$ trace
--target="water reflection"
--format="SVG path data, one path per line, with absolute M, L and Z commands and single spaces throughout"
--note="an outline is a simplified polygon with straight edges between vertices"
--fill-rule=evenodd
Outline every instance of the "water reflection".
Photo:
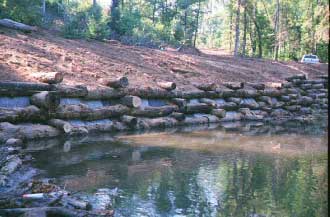
M 36 166 L 46 171 L 45 177 L 57 177 L 59 183 L 74 191 L 82 191 L 92 194 L 101 188 L 119 188 L 119 194 L 115 199 L 116 216 L 211 216 L 220 217 L 224 216 L 243 217 L 278 216 L 282 217 L 289 216 L 327 216 L 328 170 L 327 144 L 328 140 L 323 128 L 312 126 L 301 128 L 287 127 L 279 128 L 275 131 L 273 126 L 267 126 L 256 129 L 243 130 L 245 126 L 238 131 L 218 129 L 203 131 L 186 132 L 182 130 L 175 133 L 153 133 L 138 135 L 124 135 L 116 139 L 109 137 L 79 140 L 70 141 L 70 148 L 65 153 L 62 146 L 55 146 L 48 150 L 32 153 L 36 159 Z M 288 132 L 289 128 L 295 132 Z

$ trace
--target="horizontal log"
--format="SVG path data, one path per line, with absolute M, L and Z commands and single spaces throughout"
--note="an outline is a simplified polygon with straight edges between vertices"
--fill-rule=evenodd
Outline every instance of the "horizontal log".
M 135 127 L 137 124 L 137 118 L 132 116 L 126 115 L 122 115 L 124 116 L 120 117 L 120 120 L 124 123 L 128 125 L 130 127 Z
M 57 84 L 55 85 L 54 86 L 55 90 L 58 91 L 59 95 L 63 97 L 84 97 L 88 95 L 88 92 L 87 87 L 86 87 L 82 85 L 78 85 L 72 86 L 61 84 Z
M 244 88 L 244 83 L 242 82 L 224 82 L 223 85 L 228 88 L 234 90 L 236 90 Z
M 187 104 L 187 100 L 182 98 L 173 98 L 171 101 L 178 106 L 180 107 L 178 108 L 185 107 Z
M 204 124 L 208 124 L 209 122 L 209 121 L 208 117 L 204 116 L 195 117 L 193 116 L 187 116 L 183 122 L 180 122 L 184 125 L 189 125 Z
M 123 105 L 106 106 L 96 109 L 92 109 L 85 105 L 81 104 L 77 105 L 60 105 L 56 111 L 54 115 L 55 118 L 64 119 L 71 119 L 92 120 L 96 120 L 109 118 L 114 117 L 119 117 L 129 112 L 129 108 Z
M 266 85 L 263 83 L 259 83 L 247 82 L 245 85 L 245 86 L 250 87 L 251 87 L 257 90 L 261 90 L 265 89 Z
M 124 88 L 128 86 L 129 84 L 128 78 L 126 77 L 121 77 L 114 79 L 105 81 L 105 85 L 113 88 Z
M 179 121 L 183 121 L 185 118 L 185 114 L 184 113 L 176 112 L 172 112 L 174 113 L 170 114 L 170 117 L 174 118 Z
M 157 85 L 161 88 L 166 89 L 164 90 L 170 91 L 176 89 L 176 83 L 172 82 L 157 82 Z
M 88 132 L 88 130 L 86 128 L 82 127 L 73 126 L 68 122 L 63 120 L 57 119 L 50 119 L 48 122 L 49 125 L 54 127 L 60 130 L 66 134 L 71 135 L 80 135 L 87 134 Z
M 39 83 L 27 82 L 0 82 L 0 90 L 4 90 L 3 91 L 7 90 L 8 92 L 13 91 L 13 92 L 18 91 L 49 91 L 53 89 L 52 85 Z
M 12 108 L 0 108 L 0 122 L 8 122 L 15 123 L 28 121 L 31 122 L 38 121 L 42 121 L 46 119 L 46 115 L 38 108 L 37 107 L 32 105 L 24 108 L 10 109 Z
M 24 31 L 33 32 L 31 31 L 36 31 L 37 29 L 37 27 L 28 25 L 18 22 L 14 21 L 10 19 L 0 19 L 0 25 L 5 27 L 19 30 Z
M 217 116 L 218 118 L 222 118 L 225 117 L 226 113 L 226 110 L 222 109 L 212 109 L 211 114 Z
M 216 101 L 211 99 L 205 98 L 201 98 L 199 101 L 202 103 L 204 103 L 214 108 L 217 106 Z
M 201 90 L 206 91 L 215 91 L 217 87 L 218 86 L 214 83 L 201 83 L 199 84 L 194 84 L 194 86 Z
M 187 114 L 200 113 L 210 113 L 212 109 L 212 106 L 210 106 L 204 103 L 197 103 L 195 104 L 188 104 L 182 111 L 182 112 Z
M 62 82 L 64 78 L 64 73 L 60 72 L 36 72 L 31 75 L 35 78 L 35 79 L 43 83 L 52 84 L 57 84 Z
M 307 78 L 308 77 L 304 74 L 299 74 L 291 76 L 285 79 L 290 82 L 291 81 L 295 79 L 306 80 Z
M 138 129 L 146 129 L 161 128 L 172 127 L 178 125 L 178 121 L 174 118 L 170 117 L 160 117 L 156 118 L 138 118 Z
M 143 109 L 139 108 L 135 108 L 131 109 L 130 114 L 130 115 L 140 117 L 145 117 L 150 118 L 167 116 L 173 112 L 178 110 L 178 107 L 174 105 L 166 105 L 168 106 L 154 107 L 144 107 Z
M 7 122 L 3 122 L 1 123 L 0 124 L 0 142 L 4 142 L 11 138 L 16 138 L 24 140 L 29 140 L 43 138 L 47 138 L 59 136 L 61 133 L 59 130 L 53 127 L 47 125 L 35 124 L 26 124 L 14 125 Z
M 126 94 L 126 92 L 124 90 L 120 89 L 115 89 L 108 87 L 98 87 L 96 88 L 88 88 L 88 94 L 84 97 L 87 99 L 93 100 L 98 99 L 118 99 L 125 96 Z
M 152 98 L 167 99 L 176 97 L 176 95 L 174 91 L 167 91 L 163 89 L 161 89 L 146 87 L 148 88 L 128 88 L 125 90 L 127 95 L 132 95 L 137 96 L 141 98 Z

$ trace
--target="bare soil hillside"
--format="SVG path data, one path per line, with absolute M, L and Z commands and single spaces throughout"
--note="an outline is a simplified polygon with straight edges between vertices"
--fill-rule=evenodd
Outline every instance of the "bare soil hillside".
M 191 87 L 191 83 L 198 82 L 213 82 L 220 83 L 224 81 L 245 81 L 282 82 L 286 76 L 304 73 L 311 77 L 328 74 L 328 64 L 307 65 L 295 62 L 277 62 L 269 60 L 250 58 L 236 58 L 216 50 L 203 50 L 200 56 L 180 53 L 172 49 L 164 51 L 140 47 L 128 46 L 112 41 L 105 42 L 81 40 L 73 40 L 65 39 L 56 33 L 43 30 L 29 34 L 6 29 L 0 29 L 0 80 L 23 81 L 34 81 L 30 72 L 41 71 L 59 71 L 65 73 L 64 83 L 71 84 L 84 84 L 90 86 L 100 85 L 100 79 L 116 77 L 124 75 L 128 77 L 131 86 L 155 86 L 157 81 L 175 81 L 180 89 L 186 89 Z

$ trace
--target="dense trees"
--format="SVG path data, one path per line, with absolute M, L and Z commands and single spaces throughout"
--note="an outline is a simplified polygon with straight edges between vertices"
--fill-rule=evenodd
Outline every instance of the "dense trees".
M 269 58 L 277 60 L 299 60 L 304 53 L 315 53 L 324 61 L 328 62 L 328 50 L 329 2 L 325 0 L 194 0 L 90 0 L 0 0 L 0 17 L 11 18 L 17 21 L 35 25 L 42 25 L 49 28 L 60 27 L 65 36 L 74 38 L 81 37 L 99 39 L 114 38 L 129 44 L 143 45 L 155 47 L 162 43 L 179 44 L 185 44 L 190 46 L 221 47 L 233 52 L 237 56 L 247 56 Z M 108 2 L 107 6 L 102 7 L 98 4 Z

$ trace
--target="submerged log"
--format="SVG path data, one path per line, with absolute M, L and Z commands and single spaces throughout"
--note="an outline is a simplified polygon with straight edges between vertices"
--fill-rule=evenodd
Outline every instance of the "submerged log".
M 58 94 L 58 93 L 51 91 L 53 92 L 47 91 L 43 91 L 30 97 L 30 103 L 39 107 L 40 108 L 42 108 L 53 111 L 59 106 L 60 102 L 60 97 Z
M 99 87 L 95 88 L 88 88 L 88 94 L 84 97 L 87 99 L 93 100 L 98 99 L 117 99 L 122 97 L 126 95 L 125 91 L 120 89 L 115 89 L 108 87 Z
M 130 127 L 135 127 L 137 124 L 137 118 L 132 116 L 127 115 L 123 115 L 120 119 L 122 122 L 126 124 Z
M 31 75 L 39 81 L 44 83 L 53 84 L 61 83 L 62 82 L 64 78 L 64 74 L 60 72 L 36 72 Z
M 157 85 L 162 88 L 168 91 L 170 91 L 176 89 L 176 83 L 172 82 L 157 82 Z
M 128 78 L 126 77 L 119 77 L 119 78 L 111 80 L 109 80 L 105 81 L 106 86 L 108 86 L 114 88 L 124 88 L 128 86 L 129 84 Z
M 201 90 L 206 91 L 212 91 L 216 90 L 217 86 L 215 83 L 202 83 L 200 84 L 194 84 L 194 86 Z
M 92 120 L 96 120 L 109 118 L 114 117 L 119 117 L 125 114 L 128 114 L 129 110 L 129 108 L 123 105 L 106 106 L 96 109 L 92 109 L 87 106 L 83 104 L 78 104 L 80 105 L 60 105 L 56 111 L 55 113 L 55 117 L 61 119 L 75 119 Z
M 132 109 L 130 113 L 132 116 L 143 117 L 151 118 L 158 117 L 166 116 L 172 113 L 173 112 L 178 110 L 178 107 L 174 105 L 166 105 L 168 106 L 154 107 L 145 107 L 142 109 L 137 109 L 139 108 Z
M 55 90 L 61 95 L 59 96 L 66 97 L 84 97 L 88 95 L 88 92 L 87 87 L 86 87 L 82 85 L 78 85 L 72 86 L 60 84 L 56 84 L 55 86 L 54 84 Z
M 120 99 L 120 103 L 129 107 L 135 108 L 139 108 L 141 106 L 142 102 L 141 98 L 140 98 L 136 96 L 125 96 Z
M 10 19 L 0 19 L 0 25 L 5 27 L 19 30 L 24 31 L 29 31 L 27 32 L 36 31 L 37 29 L 37 27 L 28 25 L 18 22 L 14 21 Z

